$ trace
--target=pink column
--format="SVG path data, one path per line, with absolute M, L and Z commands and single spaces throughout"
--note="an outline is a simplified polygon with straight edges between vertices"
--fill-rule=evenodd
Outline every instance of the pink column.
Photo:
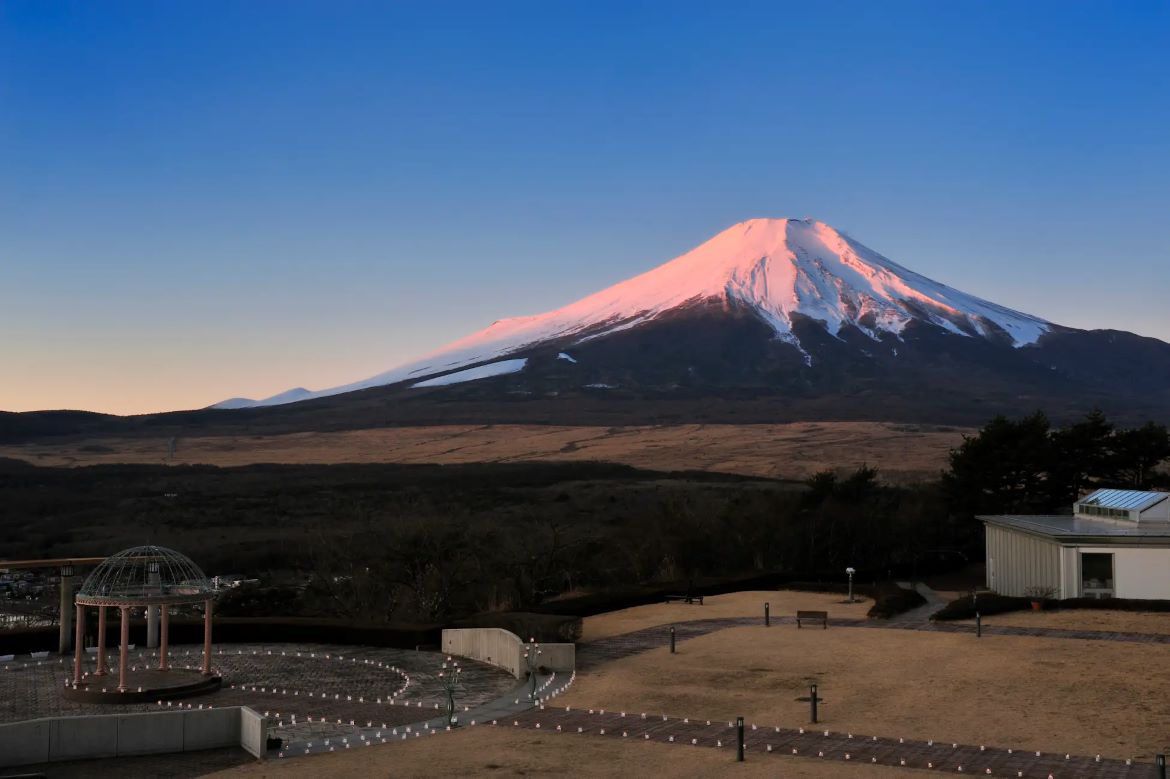
M 75 650 L 73 681 L 75 685 L 79 683 L 81 679 L 82 657 L 84 650 L 84 606 L 78 603 L 75 607 L 76 611 L 75 618 L 75 634 L 74 638 Z
M 97 667 L 95 673 L 96 676 L 103 676 L 107 674 L 105 651 L 106 643 L 106 606 L 98 606 L 98 613 L 97 652 Z
M 203 664 L 202 673 L 206 675 L 211 675 L 211 655 L 212 633 L 212 600 L 208 598 L 205 602 L 204 646 L 203 651 Z
M 129 607 L 121 605 L 120 610 L 121 622 L 119 664 L 119 691 L 125 691 L 127 687 L 126 679 L 130 620 Z
M 164 604 L 161 607 L 160 643 L 159 656 L 159 663 L 158 670 L 163 671 L 168 670 L 168 642 L 169 620 L 169 607 Z

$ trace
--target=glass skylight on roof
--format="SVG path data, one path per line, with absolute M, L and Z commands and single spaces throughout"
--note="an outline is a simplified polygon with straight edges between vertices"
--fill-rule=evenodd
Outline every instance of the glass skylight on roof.
M 1136 510 L 1141 511 L 1169 497 L 1170 493 L 1132 490 L 1112 489 L 1100 489 L 1078 501 L 1078 507 L 1095 507 L 1128 511 Z

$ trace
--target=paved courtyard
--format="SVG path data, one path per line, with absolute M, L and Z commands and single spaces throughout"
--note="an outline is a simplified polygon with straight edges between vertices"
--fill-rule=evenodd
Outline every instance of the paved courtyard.
M 172 702 L 171 706 L 193 707 L 246 705 L 271 717 L 271 734 L 290 740 L 354 737 L 362 727 L 394 726 L 433 718 L 445 706 L 445 696 L 436 676 L 445 657 L 437 652 L 315 644 L 224 644 L 216 646 L 213 667 L 223 675 L 224 687 L 215 693 Z M 0 723 L 44 717 L 159 710 L 158 702 L 115 706 L 66 701 L 60 690 L 71 676 L 72 658 L 53 657 L 35 661 L 26 656 L 0 665 Z M 473 707 L 499 697 L 517 684 L 511 675 L 485 664 L 461 659 L 462 688 L 457 695 L 457 705 Z M 173 666 L 199 666 L 201 647 L 179 645 L 171 649 Z M 129 657 L 132 667 L 158 663 L 154 650 L 134 650 Z M 88 656 L 85 669 L 92 672 L 95 658 Z

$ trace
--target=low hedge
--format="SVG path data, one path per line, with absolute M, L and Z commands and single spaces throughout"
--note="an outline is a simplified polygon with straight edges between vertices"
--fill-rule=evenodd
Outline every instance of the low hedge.
M 875 586 L 871 594 L 875 602 L 867 613 L 867 617 L 886 619 L 890 618 L 927 604 L 927 600 L 916 590 L 902 588 L 895 583 L 889 582 Z
M 931 617 L 937 620 L 961 620 L 975 618 L 976 605 L 980 614 L 985 616 L 1032 609 L 1033 598 L 1027 597 L 1005 596 L 994 593 L 978 594 L 975 603 L 968 594 L 950 603 Z M 1170 600 L 1072 598 L 1044 601 L 1044 610 L 1106 610 L 1144 612 L 1170 612 Z
M 974 619 L 976 615 L 976 605 L 980 614 L 985 616 L 1030 609 L 1032 598 L 999 595 L 995 593 L 980 593 L 974 601 L 970 595 L 965 595 L 949 603 L 933 615 L 931 619 L 943 621 Z
M 1059 609 L 1113 610 L 1139 612 L 1170 612 L 1170 600 L 1119 599 L 1073 598 L 1053 602 Z

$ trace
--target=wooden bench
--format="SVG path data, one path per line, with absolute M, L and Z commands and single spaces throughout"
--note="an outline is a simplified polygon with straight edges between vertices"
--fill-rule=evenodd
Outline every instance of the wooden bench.
M 823 629 L 827 629 L 828 623 L 828 612 L 815 610 L 798 610 L 796 616 L 798 628 L 802 628 L 802 620 L 822 621 Z
M 684 602 L 687 604 L 694 604 L 696 601 L 699 605 L 703 605 L 703 595 L 667 595 L 665 599 L 665 603 L 678 602 Z

